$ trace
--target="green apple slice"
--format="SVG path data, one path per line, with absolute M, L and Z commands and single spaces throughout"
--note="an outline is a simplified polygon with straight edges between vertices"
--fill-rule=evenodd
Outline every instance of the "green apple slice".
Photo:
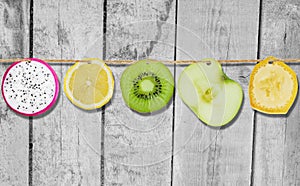
M 243 97 L 243 91 L 241 87 L 238 83 L 226 76 L 222 69 L 220 63 L 213 59 L 203 59 L 202 62 L 192 64 L 185 68 L 180 75 L 178 82 L 178 87 L 179 95 L 183 101 L 196 115 L 199 119 L 208 125 L 213 126 L 222 126 L 227 124 L 233 119 L 234 119 L 240 108 L 242 103 Z

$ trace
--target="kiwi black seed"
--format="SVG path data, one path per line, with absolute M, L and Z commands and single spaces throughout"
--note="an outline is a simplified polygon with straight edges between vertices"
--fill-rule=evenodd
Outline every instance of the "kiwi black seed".
M 165 107 L 173 96 L 174 86 L 174 80 L 172 75 L 169 69 L 162 63 L 157 61 L 147 59 L 145 60 L 141 60 L 127 67 L 123 73 L 120 81 L 122 93 L 123 98 L 127 106 L 136 111 L 142 113 L 147 113 L 157 111 Z

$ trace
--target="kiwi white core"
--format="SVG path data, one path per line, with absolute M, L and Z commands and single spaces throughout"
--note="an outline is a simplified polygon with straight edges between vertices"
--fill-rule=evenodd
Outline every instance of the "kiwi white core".
M 151 92 L 153 89 L 155 85 L 154 84 L 151 80 L 146 79 L 142 81 L 141 84 L 141 89 L 145 92 Z

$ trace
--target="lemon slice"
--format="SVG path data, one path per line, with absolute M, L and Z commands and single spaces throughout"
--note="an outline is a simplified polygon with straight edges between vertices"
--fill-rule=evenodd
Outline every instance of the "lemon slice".
M 100 60 L 95 58 L 85 59 L 91 62 L 87 63 L 77 63 L 70 67 L 67 72 L 64 79 L 64 91 L 69 100 L 75 105 L 85 110 L 90 110 L 102 107 L 104 105 L 111 99 L 113 93 L 114 85 L 114 81 L 111 70 L 104 62 Z
M 298 85 L 297 76 L 295 72 L 288 66 L 282 61 L 280 61 L 274 57 L 270 56 L 265 59 L 256 65 L 253 70 L 250 77 L 249 89 L 250 103 L 252 108 L 261 112 L 269 114 L 286 114 L 292 105 L 296 97 L 298 89 Z

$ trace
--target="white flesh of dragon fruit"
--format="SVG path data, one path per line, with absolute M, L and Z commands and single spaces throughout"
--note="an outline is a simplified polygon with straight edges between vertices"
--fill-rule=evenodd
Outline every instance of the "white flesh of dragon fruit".
M 28 59 L 28 60 L 20 62 L 13 63 L 7 70 L 3 77 L 2 84 L 2 93 L 5 100 L 8 106 L 13 110 L 20 114 L 27 116 L 35 116 L 43 113 L 50 109 L 54 104 L 57 98 L 58 94 L 59 85 L 57 77 L 53 69 L 46 63 L 38 59 Z

